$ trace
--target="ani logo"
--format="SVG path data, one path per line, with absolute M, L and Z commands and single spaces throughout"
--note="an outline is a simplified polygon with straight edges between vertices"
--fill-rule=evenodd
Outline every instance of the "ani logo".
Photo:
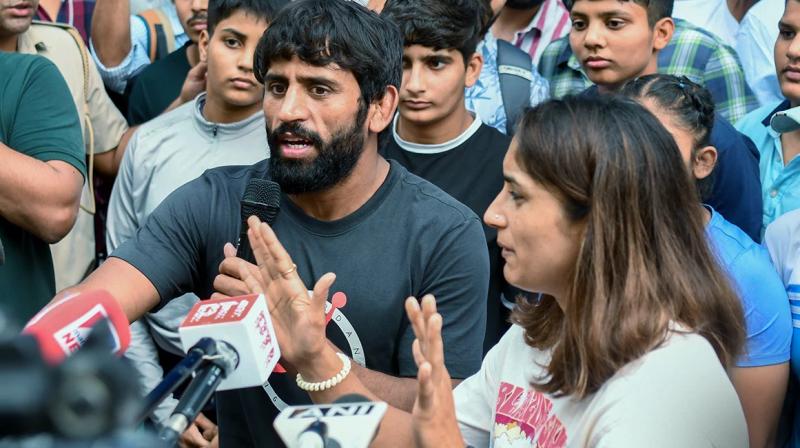
M 325 308 L 326 314 L 326 323 L 330 324 L 332 322 L 336 325 L 345 337 L 347 341 L 352 359 L 361 366 L 365 366 L 365 356 L 362 344 L 354 328 L 340 309 L 345 307 L 347 303 L 347 296 L 342 292 L 336 292 L 331 298 L 331 302 L 326 302 Z M 279 411 L 289 406 L 286 402 L 280 398 L 268 381 L 262 386 L 273 404 Z M 286 372 L 279 364 L 275 371 L 279 373 Z

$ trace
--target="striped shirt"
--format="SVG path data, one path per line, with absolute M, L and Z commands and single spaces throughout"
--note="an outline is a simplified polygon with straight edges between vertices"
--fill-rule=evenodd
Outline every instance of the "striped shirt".
M 568 11 L 561 0 L 545 0 L 541 5 L 539 10 L 527 27 L 515 33 L 513 44 L 530 55 L 535 65 L 537 66 L 542 54 L 549 43 L 567 35 L 570 29 L 570 16 Z
M 95 6 L 95 0 L 63 0 L 57 16 L 54 20 L 39 3 L 34 19 L 46 22 L 51 22 L 68 24 L 77 29 L 88 48 L 91 29 L 91 22 L 92 16 Z

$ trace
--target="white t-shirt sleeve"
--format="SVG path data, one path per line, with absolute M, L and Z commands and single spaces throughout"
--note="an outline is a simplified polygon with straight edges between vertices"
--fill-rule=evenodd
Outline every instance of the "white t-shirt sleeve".
M 466 444 L 473 447 L 490 447 L 490 439 L 493 427 L 495 407 L 499 385 L 499 371 L 503 362 L 508 362 L 507 354 L 509 345 L 513 345 L 514 338 L 522 338 L 522 328 L 515 325 L 508 330 L 495 347 L 490 350 L 483 361 L 480 370 L 457 386 L 454 391 L 454 398 L 457 418 L 462 435 Z

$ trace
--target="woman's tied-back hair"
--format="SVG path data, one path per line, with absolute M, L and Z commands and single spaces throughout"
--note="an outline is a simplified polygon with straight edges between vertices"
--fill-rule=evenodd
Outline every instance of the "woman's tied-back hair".
M 653 101 L 657 107 L 670 114 L 678 125 L 693 136 L 695 149 L 709 145 L 715 117 L 715 105 L 711 94 L 706 88 L 695 83 L 685 76 L 677 76 L 662 74 L 652 74 L 636 78 L 625 84 L 621 90 L 620 94 L 639 100 L 647 99 Z
M 677 324 L 706 338 L 724 366 L 732 365 L 744 342 L 743 317 L 740 302 L 709 248 L 698 199 L 672 137 L 652 114 L 634 101 L 605 94 L 595 98 L 569 97 L 544 103 L 525 113 L 517 135 L 517 162 L 537 182 L 561 199 L 567 219 L 585 227 L 566 296 L 560 299 L 564 309 L 550 295 L 533 302 L 520 301 L 511 319 L 525 329 L 526 343 L 532 347 L 553 352 L 545 377 L 532 379 L 537 388 L 545 392 L 582 398 L 596 391 L 621 368 L 664 343 L 670 329 Z
M 659 109 L 670 116 L 674 124 L 691 135 L 693 142 L 691 157 L 693 164 L 696 151 L 711 144 L 711 136 L 715 120 L 715 105 L 711 94 L 706 88 L 695 83 L 686 77 L 661 74 L 653 74 L 636 78 L 625 84 L 619 93 L 638 101 L 649 100 Z M 713 171 L 711 176 L 696 181 L 698 191 L 704 200 L 712 192 L 713 176 Z
M 403 39 L 396 25 L 353 1 L 343 0 L 300 0 L 291 2 L 279 12 L 260 40 L 254 56 L 254 69 L 256 78 L 262 83 L 271 63 L 277 60 L 290 60 L 295 56 L 305 63 L 319 67 L 335 64 L 342 69 L 351 72 L 357 80 L 364 104 L 369 104 L 382 99 L 389 84 L 400 90 L 402 78 Z

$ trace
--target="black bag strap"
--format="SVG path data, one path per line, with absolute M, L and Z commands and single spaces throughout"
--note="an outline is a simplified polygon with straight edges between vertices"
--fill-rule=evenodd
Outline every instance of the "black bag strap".
M 497 61 L 500 87 L 507 119 L 506 132 L 509 136 L 513 135 L 518 121 L 524 109 L 529 105 L 531 84 L 533 79 L 532 68 L 532 59 L 527 53 L 504 40 L 498 39 L 498 52 Z

